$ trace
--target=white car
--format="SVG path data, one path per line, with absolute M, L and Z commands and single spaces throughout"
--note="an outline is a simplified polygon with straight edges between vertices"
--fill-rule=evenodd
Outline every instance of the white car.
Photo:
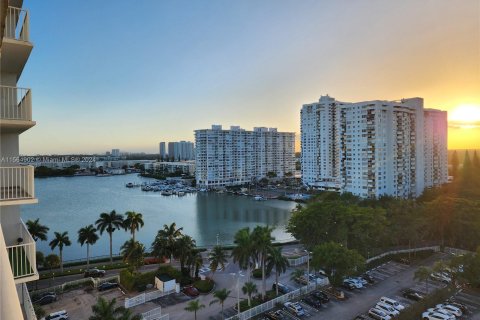
M 426 310 L 428 311 L 427 312 L 437 313 L 444 314 L 444 315 L 453 317 L 454 320 L 456 318 L 452 313 L 445 309 L 441 308 L 430 308 Z
M 433 312 L 427 312 L 429 311 L 422 313 L 422 320 L 453 320 L 456 318 L 452 315 L 448 316 L 441 313 Z
M 394 308 L 399 311 L 401 311 L 405 309 L 405 306 L 404 306 L 397 301 L 393 299 L 386 297 L 381 297 L 380 300 L 380 302 L 382 302 L 393 307 Z
M 429 276 L 433 279 L 442 282 L 447 283 L 451 283 L 452 281 L 452 280 L 449 276 L 444 273 L 433 273 Z
M 69 319 L 68 314 L 65 309 L 64 310 L 52 313 L 51 313 L 44 318 L 40 319 L 43 320 L 67 320 Z
M 463 313 L 462 312 L 460 309 L 452 305 L 448 304 L 439 304 L 435 306 L 437 307 L 435 308 L 440 308 L 446 310 L 450 313 L 458 317 L 462 316 Z
M 390 316 L 385 313 L 385 312 L 374 307 L 369 310 L 368 315 L 373 318 L 379 320 L 390 320 L 391 318 Z
M 354 285 L 355 287 L 355 288 L 359 289 L 363 288 L 363 283 L 357 279 L 355 278 L 347 278 L 343 281 L 346 281 Z
M 305 313 L 303 309 L 300 305 L 299 303 L 286 302 L 284 305 L 285 306 L 287 310 L 291 312 L 297 316 L 301 316 L 305 315 Z
M 399 315 L 400 313 L 398 310 L 391 306 L 387 304 L 379 301 L 375 307 L 376 308 L 383 311 L 387 314 L 392 317 L 395 317 Z

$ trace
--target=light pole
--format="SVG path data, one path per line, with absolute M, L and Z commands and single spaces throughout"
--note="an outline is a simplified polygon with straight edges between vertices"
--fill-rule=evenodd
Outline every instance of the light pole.
M 216 244 L 218 247 L 219 243 L 219 235 L 217 232 L 216 237 Z
M 308 288 L 310 280 L 309 281 L 310 277 L 310 262 L 309 264 L 310 258 L 310 254 L 311 254 L 308 250 L 304 250 L 307 254 L 307 288 Z
M 236 284 L 237 298 L 237 314 L 239 318 L 240 316 L 240 282 L 239 284 L 240 276 L 244 277 L 241 275 L 241 271 L 236 272 L 238 273 L 230 273 L 232 276 L 237 278 Z

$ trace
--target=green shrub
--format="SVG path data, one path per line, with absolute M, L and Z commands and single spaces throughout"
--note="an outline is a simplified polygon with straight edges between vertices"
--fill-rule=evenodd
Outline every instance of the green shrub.
M 199 292 L 204 293 L 208 293 L 212 291 L 214 286 L 214 281 L 212 280 L 199 280 L 194 283 L 194 287 L 197 288 Z
M 254 278 L 261 279 L 262 277 L 262 272 L 261 268 L 257 268 L 252 271 L 252 275 Z M 267 272 L 267 270 L 265 270 L 265 276 L 268 277 L 270 276 L 270 272 Z
M 130 270 L 125 269 L 120 272 L 120 283 L 126 290 L 131 291 L 135 289 L 140 292 L 145 291 L 148 284 L 154 284 L 154 280 L 156 272 L 155 271 L 142 273 L 131 272 Z

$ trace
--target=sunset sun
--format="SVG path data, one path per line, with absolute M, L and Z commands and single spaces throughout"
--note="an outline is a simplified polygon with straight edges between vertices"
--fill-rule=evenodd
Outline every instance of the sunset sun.
M 454 123 L 458 125 L 463 128 L 474 127 L 476 123 L 480 122 L 480 105 L 470 104 L 463 104 L 465 105 L 460 105 L 450 112 L 449 117 L 449 121 Z

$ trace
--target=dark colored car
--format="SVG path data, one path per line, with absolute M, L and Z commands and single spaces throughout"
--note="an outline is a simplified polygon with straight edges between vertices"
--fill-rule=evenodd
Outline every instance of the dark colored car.
M 104 282 L 98 286 L 98 290 L 101 291 L 102 291 L 118 287 L 118 283 L 110 282 Z
M 103 277 L 105 274 L 105 270 L 102 270 L 94 268 L 95 269 L 89 269 L 85 270 L 84 277 L 95 277 L 93 278 Z
M 321 304 L 322 305 L 320 300 L 312 296 L 306 296 L 303 300 L 305 303 L 313 307 L 318 309 L 321 308 Z
M 273 311 L 266 313 L 266 315 L 267 319 L 276 320 L 278 320 L 285 319 L 285 318 L 281 311 L 279 310 L 275 311 Z
M 374 279 L 370 274 L 366 273 L 364 274 L 360 277 L 368 282 L 368 283 L 372 284 L 376 281 Z
M 40 298 L 32 302 L 34 304 L 40 305 L 44 305 L 49 304 L 55 301 L 57 301 L 57 296 L 54 294 L 48 294 L 44 295 Z
M 323 292 L 319 291 L 316 291 L 311 294 L 311 295 L 316 298 L 320 300 L 322 302 L 320 303 L 325 303 L 329 302 L 330 299 L 329 299 L 328 295 Z
M 285 294 L 291 291 L 288 287 L 280 283 L 278 283 L 278 289 L 279 293 Z M 272 286 L 272 290 L 276 290 L 276 285 L 275 282 Z
M 419 301 L 423 299 L 425 297 L 418 292 L 414 290 L 410 289 L 406 289 L 402 291 L 402 296 L 408 299 L 414 300 L 415 301 Z
M 194 287 L 192 286 L 188 286 L 183 288 L 183 293 L 187 295 L 188 296 L 193 297 L 197 297 L 199 295 L 199 291 Z
M 348 290 L 350 290 L 350 291 L 355 289 L 356 288 L 355 285 L 354 286 L 351 282 L 347 281 L 345 281 L 342 283 L 342 287 Z

